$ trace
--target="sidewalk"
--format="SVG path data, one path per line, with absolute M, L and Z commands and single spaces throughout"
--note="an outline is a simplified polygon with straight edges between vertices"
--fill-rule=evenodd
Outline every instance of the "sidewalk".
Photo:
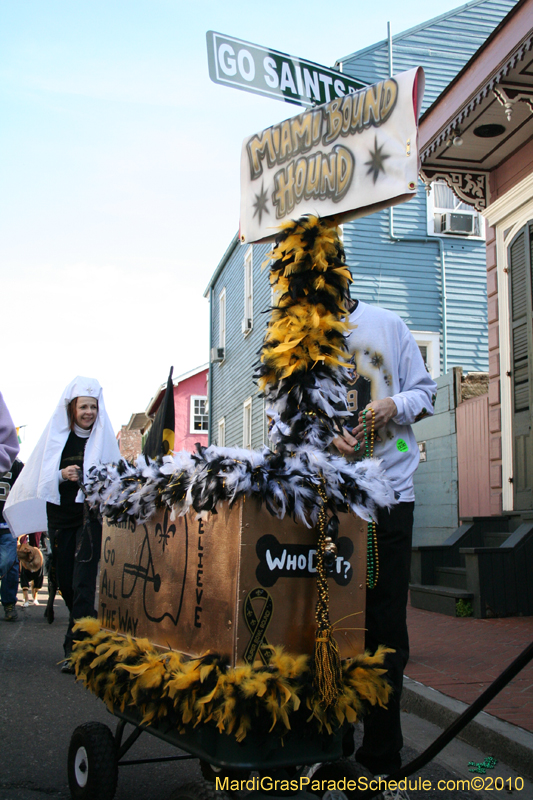
M 445 728 L 492 683 L 533 640 L 533 617 L 519 617 L 496 619 L 455 618 L 414 608 L 409 605 L 407 614 L 410 639 L 410 658 L 407 667 L 402 705 L 405 709 Z M 533 662 L 530 662 L 486 707 L 458 736 L 512 766 L 533 780 Z
M 455 618 L 418 609 L 408 606 L 408 621 L 410 641 L 410 657 L 405 674 L 410 678 L 470 705 L 533 640 L 533 617 L 519 617 L 492 619 Z M 485 708 L 486 712 L 508 722 L 533 732 L 533 661 L 518 674 L 518 676 Z

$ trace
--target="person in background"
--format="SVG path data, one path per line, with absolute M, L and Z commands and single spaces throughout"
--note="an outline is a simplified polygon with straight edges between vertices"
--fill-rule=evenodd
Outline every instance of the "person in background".
M 23 469 L 23 464 L 17 457 L 11 467 L 0 476 L 0 578 L 1 582 L 0 597 L 4 611 L 4 619 L 9 622 L 15 622 L 18 618 L 17 605 L 17 593 L 19 581 L 19 563 L 17 555 L 17 540 L 13 538 L 3 516 L 3 510 L 8 496 L 14 483 Z
M 16 429 L 1 393 L 0 394 L 0 474 L 4 473 L 10 469 L 19 452 L 19 443 Z
M 55 562 L 58 587 L 70 613 L 64 644 L 65 659 L 61 666 L 62 672 L 71 673 L 73 669 L 69 661 L 74 639 L 72 628 L 75 620 L 85 616 L 97 616 L 94 608 L 97 571 L 100 556 L 102 527 L 100 519 L 85 505 L 80 485 L 90 468 L 97 463 L 117 462 L 120 456 L 117 441 L 105 409 L 101 385 L 95 379 L 78 376 L 64 390 L 55 412 L 31 456 L 5 507 L 5 516 L 14 536 L 48 529 Z
M 53 623 L 55 618 L 54 603 L 58 588 L 57 586 L 56 569 L 49 537 L 48 531 L 43 531 L 43 535 L 41 541 L 41 546 L 43 551 L 44 561 L 44 571 L 47 577 L 47 582 L 48 594 L 46 606 L 44 612 L 44 616 L 47 620 L 49 624 Z
M 18 437 L 15 426 L 0 392 L 0 578 L 1 584 L 0 595 L 6 621 L 16 621 L 18 617 L 16 606 L 16 600 L 18 584 L 19 568 L 16 550 L 16 542 L 10 534 L 8 527 L 3 518 L 3 509 L 13 482 L 22 468 L 20 461 L 20 468 L 15 469 L 15 478 L 12 467 L 19 451 Z

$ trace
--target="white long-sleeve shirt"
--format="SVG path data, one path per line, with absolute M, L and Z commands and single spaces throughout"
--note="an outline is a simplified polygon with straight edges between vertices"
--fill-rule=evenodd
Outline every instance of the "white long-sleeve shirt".
M 381 458 L 388 477 L 399 500 L 405 502 L 414 501 L 413 476 L 419 462 L 419 450 L 411 425 L 419 419 L 432 414 L 437 388 L 435 383 L 427 371 L 417 344 L 405 323 L 391 311 L 359 301 L 358 306 L 349 318 L 354 327 L 347 340 L 349 350 L 354 359 L 356 374 L 354 384 L 348 387 L 348 398 L 353 407 L 354 414 L 359 413 L 370 401 L 390 397 L 394 400 L 398 413 L 379 433 L 380 441 L 375 441 L 374 454 L 376 458 Z

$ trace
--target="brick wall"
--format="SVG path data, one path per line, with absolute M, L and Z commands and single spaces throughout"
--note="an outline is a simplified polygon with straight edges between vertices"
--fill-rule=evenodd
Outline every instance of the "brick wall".
M 119 447 L 121 455 L 128 460 L 135 460 L 142 451 L 142 447 L 141 432 L 138 430 L 128 430 L 126 426 L 122 426 L 119 441 Z

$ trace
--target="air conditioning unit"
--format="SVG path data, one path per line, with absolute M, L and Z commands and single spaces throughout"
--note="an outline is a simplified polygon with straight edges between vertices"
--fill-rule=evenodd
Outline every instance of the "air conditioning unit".
M 212 347 L 211 350 L 211 362 L 214 363 L 222 362 L 224 359 L 225 348 L 221 347 Z
M 470 235 L 474 233 L 474 217 L 472 213 L 464 212 L 454 212 L 450 211 L 441 214 L 441 233 L 457 235 Z
M 245 317 L 242 321 L 241 325 L 242 333 L 245 334 L 252 330 L 252 319 L 246 318 Z

